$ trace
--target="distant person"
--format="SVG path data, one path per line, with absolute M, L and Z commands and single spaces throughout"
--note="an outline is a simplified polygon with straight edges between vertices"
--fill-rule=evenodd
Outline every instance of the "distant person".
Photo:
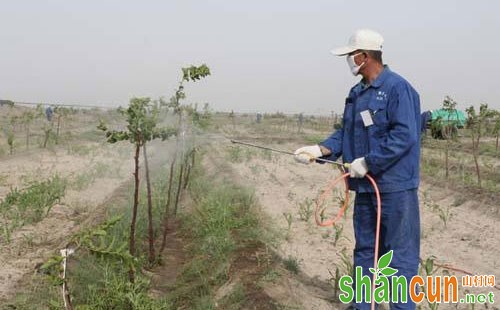
M 432 117 L 432 112 L 430 111 L 424 111 L 426 112 L 422 112 L 421 117 L 421 133 L 422 133 L 426 134 L 427 128 L 428 123 L 431 121 Z
M 53 114 L 53 110 L 51 106 L 48 106 L 45 111 L 46 115 L 46 117 L 49 122 L 52 121 Z
M 261 113 L 257 113 L 256 116 L 256 121 L 257 123 L 261 123 L 262 115 Z
M 303 113 L 300 113 L 298 117 L 298 132 L 301 133 L 302 131 L 304 121 L 304 117 Z
M 418 193 L 421 120 L 419 95 L 408 81 L 391 70 L 382 62 L 382 36 L 375 31 L 365 29 L 356 31 L 350 38 L 348 45 L 331 51 L 338 56 L 345 56 L 351 72 L 354 76 L 361 75 L 362 79 L 352 87 L 345 101 L 342 127 L 318 145 L 307 146 L 297 149 L 295 159 L 306 164 L 319 157 L 334 160 L 342 156 L 343 163 L 351 163 L 349 183 L 350 189 L 356 192 L 353 220 L 355 237 L 354 266 L 362 266 L 363 274 L 372 277 L 368 268 L 373 267 L 377 203 L 373 188 L 365 176 L 368 172 L 376 181 L 381 192 L 382 206 L 379 257 L 393 249 L 393 258 L 390 266 L 398 270 L 397 276 L 403 275 L 409 284 L 412 277 L 418 274 L 420 242 L 420 226 Z M 408 303 L 390 303 L 390 309 L 415 309 L 416 305 L 408 297 Z M 350 309 L 370 309 L 370 303 L 352 303 Z

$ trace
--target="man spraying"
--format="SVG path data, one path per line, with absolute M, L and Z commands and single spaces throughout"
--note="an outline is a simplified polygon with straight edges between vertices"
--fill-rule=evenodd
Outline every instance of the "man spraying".
M 307 164 L 317 158 L 335 160 L 341 156 L 344 163 L 350 163 L 349 187 L 356 192 L 353 220 L 355 237 L 354 266 L 361 266 L 364 274 L 370 276 L 369 268 L 373 265 L 377 210 L 377 203 L 373 188 L 365 177 L 368 172 L 377 182 L 381 194 L 382 206 L 380 236 L 379 257 L 393 250 L 393 258 L 390 266 L 398 270 L 397 275 L 405 276 L 408 282 L 418 273 L 420 238 L 420 225 L 418 196 L 419 172 L 420 136 L 421 127 L 419 95 L 408 81 L 389 69 L 382 61 L 382 51 L 383 37 L 375 31 L 364 29 L 356 31 L 350 38 L 348 45 L 331 51 L 334 55 L 345 56 L 352 75 L 362 75 L 362 80 L 352 87 L 345 101 L 342 127 L 318 145 L 302 147 L 295 151 L 295 160 Z M 415 309 L 415 304 L 408 298 L 408 303 L 391 303 L 390 309 Z M 362 302 L 351 305 L 355 309 L 370 309 L 370 303 Z

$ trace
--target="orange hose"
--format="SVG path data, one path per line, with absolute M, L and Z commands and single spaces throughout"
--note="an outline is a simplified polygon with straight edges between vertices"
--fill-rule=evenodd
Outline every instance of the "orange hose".
M 316 201 L 315 218 L 317 225 L 324 227 L 327 226 L 332 226 L 336 224 L 338 220 L 342 217 L 349 204 L 349 200 L 350 196 L 349 193 L 349 189 L 347 179 L 350 175 L 349 173 L 346 173 L 330 182 Z M 344 203 L 340 210 L 335 218 L 324 221 L 321 220 L 321 211 L 322 211 L 321 207 L 325 201 L 332 193 L 335 186 L 342 180 L 344 181 L 345 191 L 345 198 Z
M 350 175 L 350 173 L 344 173 L 329 183 L 323 191 L 319 198 L 316 200 L 315 219 L 318 226 L 332 226 L 336 224 L 344 214 L 349 204 L 349 189 L 347 179 Z M 324 221 L 321 220 L 321 211 L 323 211 L 321 207 L 324 202 L 332 193 L 334 187 L 342 180 L 344 181 L 345 189 L 345 197 L 343 205 L 335 218 Z M 366 174 L 365 176 L 369 181 L 374 189 L 377 201 L 377 216 L 376 225 L 375 242 L 374 259 L 373 268 L 376 270 L 378 258 L 379 241 L 381 217 L 381 199 L 378 187 L 374 179 L 370 175 Z M 372 281 L 372 294 L 371 309 L 374 310 L 375 306 L 374 296 L 375 286 L 376 274 L 373 274 Z

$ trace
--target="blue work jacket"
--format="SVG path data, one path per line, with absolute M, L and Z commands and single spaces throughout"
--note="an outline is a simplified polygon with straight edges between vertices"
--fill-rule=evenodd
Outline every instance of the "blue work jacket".
M 411 85 L 403 78 L 385 66 L 383 70 L 370 86 L 360 82 L 353 87 L 346 99 L 343 117 L 343 126 L 320 144 L 332 151 L 331 155 L 323 158 L 334 160 L 342 156 L 344 163 L 350 163 L 357 158 L 365 157 L 369 172 L 375 179 L 381 192 L 394 192 L 411 189 L 418 187 L 419 180 L 420 132 L 421 127 L 419 95 Z M 374 192 L 373 188 L 366 178 L 360 179 L 349 178 L 350 189 L 359 192 Z M 363 112 L 365 120 L 361 117 Z

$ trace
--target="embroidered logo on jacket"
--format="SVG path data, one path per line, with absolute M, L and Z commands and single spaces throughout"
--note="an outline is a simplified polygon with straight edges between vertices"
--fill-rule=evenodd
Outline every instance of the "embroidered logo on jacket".
M 387 94 L 383 91 L 378 91 L 377 93 L 376 100 L 383 101 L 387 100 Z

